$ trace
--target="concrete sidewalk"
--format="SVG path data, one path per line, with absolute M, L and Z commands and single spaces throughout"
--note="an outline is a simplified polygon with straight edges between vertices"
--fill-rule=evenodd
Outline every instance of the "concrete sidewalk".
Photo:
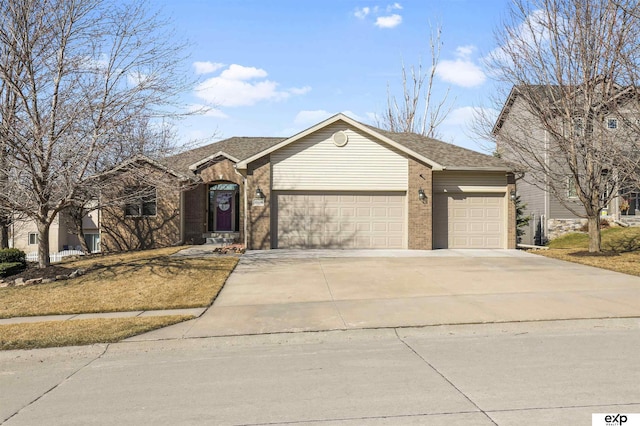
M 24 317 L 17 317 L 0 319 L 0 325 L 54 321 L 61 321 L 85 319 L 104 318 L 117 318 L 140 317 L 160 316 L 171 315 L 190 315 L 198 317 L 204 313 L 207 308 L 193 308 L 191 309 L 157 310 L 143 311 L 112 312 L 108 313 L 92 313 L 74 314 Z
M 379 329 L 122 343 L 24 351 L 0 351 L 0 389 L 4 390 L 0 409 L 0 422 L 7 426 L 117 424 L 154 425 L 376 425 L 503 425 L 591 425 L 591 413 L 640 413 L 640 356 L 640 323 L 636 320 L 588 320 L 507 324 L 465 325 L 402 329 Z

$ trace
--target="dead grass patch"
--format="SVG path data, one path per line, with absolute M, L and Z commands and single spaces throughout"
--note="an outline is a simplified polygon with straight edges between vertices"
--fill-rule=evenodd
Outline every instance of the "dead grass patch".
M 622 253 L 610 252 L 606 252 L 594 255 L 584 250 L 568 249 L 551 249 L 537 251 L 534 253 L 544 256 L 557 259 L 586 265 L 614 271 L 636 276 L 640 276 L 640 252 L 626 252 Z
M 27 349 L 67 346 L 86 345 L 98 343 L 114 343 L 132 336 L 164 327 L 194 318 L 191 316 L 159 316 L 157 317 L 137 317 L 105 319 L 91 319 L 29 323 L 5 325 L 0 325 L 0 350 Z
M 202 307 L 210 305 L 239 260 L 235 257 L 182 258 L 169 256 L 179 249 L 170 248 L 86 258 L 65 262 L 63 266 L 71 268 L 87 268 L 87 274 L 75 279 L 25 287 L 8 287 L 0 290 L 0 318 L 44 315 L 172 309 Z

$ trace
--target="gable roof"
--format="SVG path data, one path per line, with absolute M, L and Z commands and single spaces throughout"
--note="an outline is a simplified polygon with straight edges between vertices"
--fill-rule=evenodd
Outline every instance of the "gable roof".
M 180 180 L 185 181 L 190 179 L 187 175 L 168 167 L 168 163 L 157 161 L 144 155 L 135 155 L 112 168 L 99 174 L 92 176 L 92 178 L 99 178 L 116 173 L 120 171 L 126 171 L 129 166 L 133 166 L 139 164 L 147 164 L 175 177 Z
M 193 149 L 164 159 L 162 163 L 187 176 L 192 176 L 203 165 L 218 158 L 226 158 L 236 163 L 237 169 L 245 169 L 249 163 L 258 159 L 311 134 L 320 129 L 338 121 L 342 121 L 396 149 L 431 166 L 435 170 L 477 170 L 512 171 L 513 167 L 503 160 L 481 153 L 417 134 L 391 132 L 358 122 L 343 114 L 337 114 L 324 121 L 289 138 L 275 137 L 234 137 Z
M 193 176 L 194 170 L 189 167 L 193 166 L 196 168 L 218 156 L 223 156 L 235 162 L 244 160 L 286 139 L 281 137 L 233 137 L 220 141 L 216 142 L 200 147 L 169 157 L 165 158 L 162 162 L 187 175 Z
M 245 169 L 249 163 L 292 143 L 320 129 L 338 121 L 342 121 L 383 142 L 431 166 L 433 170 L 483 170 L 512 171 L 513 167 L 503 160 L 484 154 L 414 133 L 399 133 L 387 131 L 355 121 L 343 114 L 337 114 L 312 127 L 278 143 L 242 161 L 237 164 L 238 169 Z
M 579 96 L 584 89 L 584 85 L 573 86 L 547 85 L 514 85 L 511 90 L 493 127 L 492 134 L 497 135 L 506 120 L 517 97 L 525 93 L 529 100 L 535 104 L 543 103 L 547 103 L 551 106 L 558 104 L 564 95 L 567 99 Z M 595 110 L 604 108 L 614 102 L 618 101 L 622 98 L 633 95 L 637 97 L 640 94 L 638 88 L 631 86 L 621 86 L 617 84 L 613 84 L 614 92 L 600 98 L 592 105 Z M 594 80 L 594 84 L 601 84 L 606 80 L 603 76 Z M 563 91 L 567 92 L 563 95 Z

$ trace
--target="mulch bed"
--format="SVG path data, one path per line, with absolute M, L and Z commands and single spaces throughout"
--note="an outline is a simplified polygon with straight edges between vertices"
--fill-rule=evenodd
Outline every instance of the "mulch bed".
M 6 281 L 10 281 L 14 280 L 18 278 L 23 278 L 26 282 L 26 280 L 38 278 L 49 279 L 53 279 L 59 275 L 68 275 L 75 270 L 56 265 L 52 265 L 46 268 L 39 268 L 37 263 L 28 263 L 26 269 L 20 273 L 14 275 L 8 276 L 3 279 Z

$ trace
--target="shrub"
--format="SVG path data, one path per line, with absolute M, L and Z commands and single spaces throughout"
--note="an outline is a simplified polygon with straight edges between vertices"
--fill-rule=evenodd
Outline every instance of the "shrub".
M 5 263 L 19 263 L 26 266 L 26 253 L 18 249 L 12 248 L 7 249 L 0 249 L 0 264 Z
M 22 272 L 26 267 L 25 263 L 15 262 L 10 263 L 0 263 L 0 277 L 4 277 L 16 274 Z

